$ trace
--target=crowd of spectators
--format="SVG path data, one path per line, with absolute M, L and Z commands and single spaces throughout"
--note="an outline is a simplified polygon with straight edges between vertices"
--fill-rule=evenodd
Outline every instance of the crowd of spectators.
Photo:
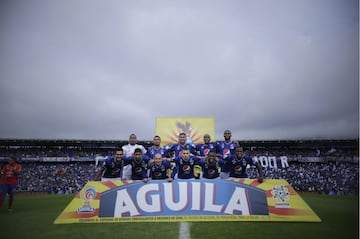
M 358 195 L 359 191 L 359 153 L 357 147 L 347 148 L 334 148 L 336 147 L 320 148 L 315 146 L 296 149 L 289 149 L 285 147 L 279 148 L 250 147 L 246 149 L 252 156 L 273 156 L 278 157 L 286 155 L 289 160 L 289 167 L 283 168 L 264 168 L 263 170 L 265 179 L 286 179 L 294 189 L 299 192 L 309 192 L 332 195 L 344 195 L 353 194 Z M 92 158 L 89 161 L 73 160 L 66 162 L 47 162 L 39 160 L 32 161 L 20 160 L 23 170 L 19 180 L 17 191 L 26 192 L 45 192 L 59 194 L 78 193 L 87 182 L 94 179 L 96 174 L 99 169 L 95 158 L 98 156 L 108 156 L 114 154 L 114 148 L 98 148 L 94 149 L 88 148 L 54 148 L 38 147 L 20 148 L 0 147 L 0 158 L 6 159 L 9 155 L 14 155 L 19 159 L 24 159 L 28 158 L 39 159 L 45 157 Z M 308 157 L 316 157 L 323 159 L 317 162 L 305 162 L 297 159 Z M 250 168 L 248 174 L 252 178 L 256 178 L 257 171 Z M 144 146 L 148 147 L 152 144 L 149 142 Z
M 31 158 L 54 157 L 68 157 L 72 158 L 87 157 L 91 157 L 111 155 L 114 151 L 110 149 L 95 150 L 75 148 L 73 149 L 65 148 L 67 149 L 61 149 L 51 148 L 47 149 L 37 148 L 21 148 L 21 150 L 17 149 L 0 149 L 0 157 L 7 157 L 11 155 L 15 156 L 18 158 Z
M 11 155 L 15 156 L 18 158 L 23 158 L 30 157 L 28 158 L 55 157 L 88 157 L 105 156 L 110 155 L 114 153 L 114 149 L 92 150 L 68 149 L 53 149 L 55 148 L 47 149 L 41 149 L 31 148 L 18 150 L 16 149 L 0 149 L 0 157 L 7 157 Z M 339 149 L 333 152 L 329 150 L 325 151 L 321 151 L 316 149 L 287 150 L 285 149 L 280 150 L 278 149 L 257 149 L 255 150 L 250 150 L 253 156 L 261 155 L 262 156 L 279 156 L 286 155 L 289 157 L 321 157 L 334 156 L 339 157 L 344 156 L 349 154 L 349 152 L 343 152 Z M 356 152 L 350 154 L 352 155 L 356 155 Z
M 359 165 L 354 163 L 340 161 L 336 162 L 331 161 L 326 163 L 294 163 L 296 162 L 289 163 L 289 167 L 285 168 L 269 168 L 263 170 L 265 179 L 285 179 L 297 192 L 311 192 L 320 194 L 337 195 L 358 195 L 359 191 Z M 250 169 L 250 178 L 256 178 L 256 170 Z
M 39 163 L 26 163 L 22 164 L 22 172 L 18 184 L 18 191 L 23 192 L 45 192 L 59 194 L 70 194 L 79 192 L 82 188 L 89 180 L 93 180 L 95 176 L 96 170 L 94 163 Z

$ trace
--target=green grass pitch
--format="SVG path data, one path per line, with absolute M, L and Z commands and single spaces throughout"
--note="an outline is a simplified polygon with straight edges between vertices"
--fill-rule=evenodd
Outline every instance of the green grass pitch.
M 179 223 L 175 222 L 163 223 L 115 223 L 93 224 L 53 224 L 54 221 L 71 201 L 75 195 L 15 195 L 14 212 L 7 212 L 7 199 L 0 211 L 0 232 L 1 238 L 21 238 L 40 239 L 44 238 L 59 239 L 82 239 L 89 238 L 114 239 L 118 238 L 127 239 L 179 239 Z M 305 239 L 313 238 L 332 239 L 345 239 L 359 238 L 359 205 L 358 196 L 331 196 L 307 194 L 300 195 L 323 221 L 319 223 L 271 222 L 198 222 L 190 223 L 190 233 L 192 239 L 215 239 L 234 238 L 258 239 L 262 238 L 287 239 L 294 239 L 298 238 Z

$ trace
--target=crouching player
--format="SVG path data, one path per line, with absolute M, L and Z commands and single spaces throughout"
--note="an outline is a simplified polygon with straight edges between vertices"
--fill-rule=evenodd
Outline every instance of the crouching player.
M 206 159 L 201 160 L 202 176 L 202 178 L 210 179 L 214 179 L 219 178 L 220 174 L 220 166 L 224 164 L 224 161 L 220 158 L 217 157 L 216 152 L 212 151 L 210 151 L 206 157 L 204 158 Z
M 156 153 L 154 157 L 154 161 L 150 163 L 149 170 L 150 178 L 154 180 L 158 180 L 165 179 L 169 182 L 173 181 L 172 180 L 171 173 L 173 168 L 170 162 L 166 160 L 163 160 L 162 156 L 160 153 Z
M 238 147 L 235 151 L 235 155 L 226 159 L 227 164 L 229 165 L 230 171 L 230 177 L 239 178 L 248 178 L 247 172 L 246 171 L 247 165 L 254 166 L 257 168 L 259 176 L 258 177 L 258 182 L 261 183 L 263 182 L 263 175 L 262 168 L 259 162 L 255 163 L 253 161 L 251 157 L 249 156 L 244 155 L 243 149 L 242 147 Z
M 14 199 L 14 194 L 16 189 L 18 178 L 20 174 L 22 169 L 21 165 L 16 162 L 16 157 L 11 156 L 8 162 L 9 163 L 5 165 L 1 171 L 2 183 L 1 187 L 0 200 L 0 208 L 1 208 L 5 198 L 6 194 L 10 195 L 9 196 L 8 205 L 8 211 L 12 211 L 12 207 Z
M 175 157 L 173 161 L 176 163 L 176 169 L 173 170 L 172 175 L 172 179 L 177 173 L 177 177 L 180 179 L 188 179 L 199 178 L 199 173 L 194 171 L 194 166 L 196 165 L 200 165 L 200 158 L 196 157 L 197 156 L 190 155 L 190 149 L 188 148 L 183 148 L 181 152 L 181 156 Z
M 100 179 L 101 177 L 101 181 L 110 181 L 121 180 L 122 178 L 122 174 L 124 163 L 122 159 L 123 157 L 123 151 L 124 150 L 120 149 L 116 151 L 114 156 L 112 157 L 107 158 L 104 162 L 101 168 L 96 175 L 94 180 L 96 181 Z
M 134 180 L 141 180 L 146 183 L 149 180 L 148 175 L 148 168 L 149 158 L 146 156 L 144 156 L 142 151 L 139 147 L 134 150 L 134 156 L 126 157 L 124 159 L 124 166 L 127 165 L 131 165 L 131 179 Z

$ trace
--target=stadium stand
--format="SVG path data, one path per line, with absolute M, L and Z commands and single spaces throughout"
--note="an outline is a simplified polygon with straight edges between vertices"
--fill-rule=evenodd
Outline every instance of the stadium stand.
M 286 179 L 296 191 L 333 195 L 347 195 L 352 194 L 359 195 L 359 143 L 357 138 L 356 140 L 289 140 L 267 141 L 239 141 L 239 143 L 254 160 L 260 160 L 266 179 Z M 0 139 L 0 164 L 6 163 L 10 155 L 15 155 L 24 168 L 19 181 L 17 191 L 22 192 L 43 192 L 59 194 L 78 192 L 89 180 L 93 180 L 98 169 L 97 165 L 100 161 L 113 154 L 116 149 L 128 143 L 127 141 L 103 140 L 58 140 Z M 248 168 L 251 179 L 256 177 L 256 170 Z M 138 141 L 146 147 L 150 147 L 151 141 Z

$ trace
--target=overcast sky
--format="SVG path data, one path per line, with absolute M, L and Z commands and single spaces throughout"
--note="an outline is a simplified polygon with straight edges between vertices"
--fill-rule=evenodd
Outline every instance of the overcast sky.
M 216 140 L 222 140 L 224 129 L 230 129 L 234 139 L 245 140 L 319 138 L 359 138 L 359 8 L 357 0 L 221 0 L 187 1 L 89 0 L 8 0 L 1 0 L 0 5 L 0 138 L 89 139 L 128 139 L 129 133 L 136 133 L 139 140 L 150 140 L 155 133 L 155 117 L 178 117 L 215 116 Z

